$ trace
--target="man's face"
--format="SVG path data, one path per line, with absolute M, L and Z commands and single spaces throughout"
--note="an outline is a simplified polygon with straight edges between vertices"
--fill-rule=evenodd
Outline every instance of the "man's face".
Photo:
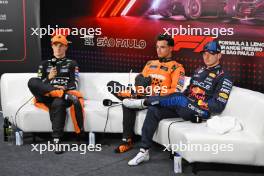
M 61 58 L 65 57 L 66 53 L 68 47 L 67 46 L 60 43 L 54 43 L 52 46 L 53 51 L 53 55 L 57 58 Z
M 208 52 L 204 52 L 203 54 L 203 58 L 204 62 L 207 67 L 213 67 L 219 64 L 220 63 L 221 53 L 215 54 L 211 54 Z
M 172 54 L 173 47 L 169 46 L 167 41 L 165 40 L 160 40 L 162 41 L 157 41 L 156 46 L 157 54 L 159 58 L 169 58 L 173 55 Z

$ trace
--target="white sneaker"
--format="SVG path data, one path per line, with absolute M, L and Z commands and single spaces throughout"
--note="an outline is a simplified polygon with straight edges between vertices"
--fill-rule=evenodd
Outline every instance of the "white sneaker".
M 149 150 L 141 149 L 140 148 L 140 152 L 132 159 L 128 162 L 128 165 L 131 166 L 135 166 L 145 161 L 148 161 L 150 158 L 149 154 Z
M 128 99 L 125 99 L 122 101 L 124 106 L 128 108 L 135 109 L 144 109 L 148 107 L 143 104 L 144 103 L 144 99 L 132 99 L 126 98 Z

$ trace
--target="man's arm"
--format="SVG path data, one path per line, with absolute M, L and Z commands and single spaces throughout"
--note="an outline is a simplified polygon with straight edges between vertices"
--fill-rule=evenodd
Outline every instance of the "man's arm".
M 181 92 L 183 90 L 185 75 L 185 71 L 183 67 L 181 66 L 177 67 L 175 66 L 173 67 L 176 67 L 171 69 L 175 69 L 171 74 L 171 81 L 172 79 L 171 85 L 169 89 L 164 89 L 166 90 L 161 91 L 161 96 L 167 95 L 177 92 Z
M 43 82 L 48 83 L 49 83 L 48 76 L 46 70 L 46 68 L 44 62 L 43 62 L 39 65 L 38 69 L 38 73 L 37 74 L 38 78 L 40 78 Z
M 189 84 L 183 92 L 184 95 L 188 95 L 190 87 L 193 85 L 193 79 L 196 78 L 194 77 L 198 75 L 199 71 L 203 69 L 204 68 L 199 67 L 201 68 L 196 69 L 192 75 L 191 75 Z
M 221 113 L 224 109 L 228 101 L 232 88 L 233 84 L 231 80 L 228 76 L 223 76 L 218 82 L 215 92 L 212 98 L 208 100 L 208 108 L 211 113 Z
M 72 64 L 71 62 L 69 70 L 70 70 L 70 75 L 68 84 L 66 88 L 66 89 L 71 90 L 73 90 L 78 89 L 79 77 L 79 68 L 77 62 L 72 60 Z
M 151 60 L 147 62 L 144 67 L 141 73 L 144 77 L 145 77 L 149 76 L 147 75 L 148 71 L 148 67 L 149 69 L 148 65 L 149 65 L 153 62 Z

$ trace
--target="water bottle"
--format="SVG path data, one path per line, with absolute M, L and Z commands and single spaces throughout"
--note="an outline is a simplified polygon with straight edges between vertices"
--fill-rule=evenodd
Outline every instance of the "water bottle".
M 3 126 L 4 132 L 4 141 L 7 142 L 8 140 L 8 132 L 9 128 L 8 130 L 9 126 L 9 122 L 7 118 L 6 119 L 5 117 Z
M 8 127 L 7 131 L 7 135 L 8 145 L 13 145 L 14 139 L 14 133 L 11 123 Z
M 23 132 L 19 130 L 18 131 L 17 130 L 15 134 L 16 138 L 16 145 L 20 146 L 23 145 Z
M 174 158 L 174 173 L 182 173 L 182 157 L 177 153 L 175 153 Z
M 91 144 L 95 145 L 95 134 L 92 132 L 90 132 L 89 135 L 89 144 Z

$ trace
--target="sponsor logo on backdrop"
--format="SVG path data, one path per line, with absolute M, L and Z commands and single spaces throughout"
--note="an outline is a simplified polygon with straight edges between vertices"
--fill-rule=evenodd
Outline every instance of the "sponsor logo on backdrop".
M 87 46 L 108 47 L 107 48 L 121 48 L 138 49 L 145 49 L 147 44 L 145 40 L 141 39 L 134 39 L 122 38 L 104 37 L 97 37 L 95 40 L 95 37 L 90 35 L 90 36 L 81 37 L 84 38 L 84 45 Z
M 8 4 L 8 0 L 0 0 L 0 4 Z
M 243 56 L 264 56 L 264 50 L 263 52 L 264 46 L 264 42 L 248 41 L 226 41 L 220 40 L 219 42 L 220 46 L 221 44 L 222 54 L 232 55 Z
M 114 48 L 112 47 L 121 48 L 140 49 L 142 49 L 146 48 L 146 41 L 141 39 L 131 39 L 117 38 L 99 37 L 96 40 L 97 43 L 96 44 L 97 47 L 107 47 Z
M 7 15 L 5 14 L 0 14 L 0 21 L 4 21 L 7 20 Z
M 9 49 L 3 46 L 5 46 L 4 43 L 0 43 L 0 52 L 3 51 L 7 51 Z
M 221 53 L 224 54 L 228 55 L 245 56 L 254 56 L 263 57 L 264 55 L 264 42 L 252 41 L 233 41 L 219 40 L 219 43 L 221 47 Z M 215 38 L 208 36 L 194 36 L 186 35 L 184 36 L 178 35 L 174 37 L 175 45 L 173 50 L 178 51 L 182 49 L 192 49 L 194 53 L 195 52 L 200 52 L 206 44 L 208 42 L 213 40 Z
M 193 49 L 194 52 L 199 52 L 203 50 L 204 45 L 210 41 L 214 40 L 213 39 L 212 37 L 208 36 L 196 36 L 184 35 L 186 36 L 176 35 L 178 36 L 174 36 L 174 40 L 175 44 L 174 49 L 176 51 L 178 51 L 182 49 Z

